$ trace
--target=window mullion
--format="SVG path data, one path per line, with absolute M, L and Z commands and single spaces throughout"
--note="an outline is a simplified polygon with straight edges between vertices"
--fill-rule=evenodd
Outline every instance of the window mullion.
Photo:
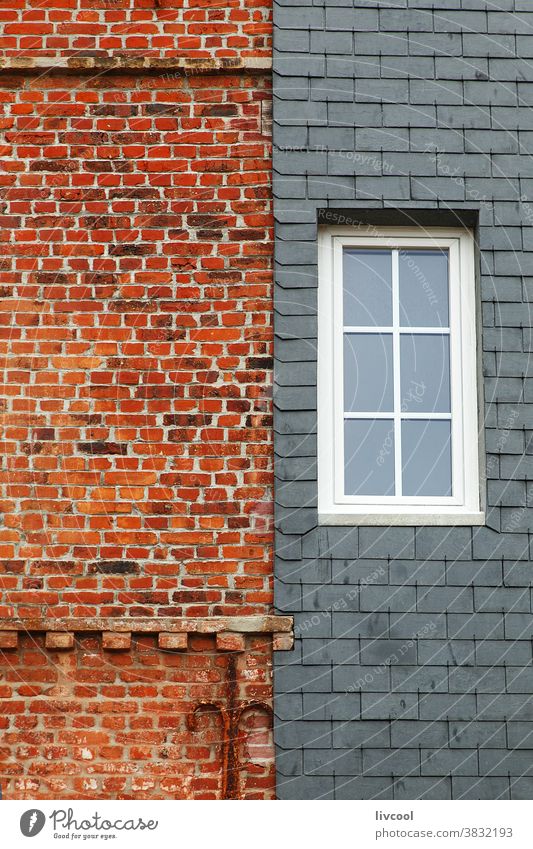
M 401 391 L 400 368 L 400 312 L 399 289 L 399 250 L 392 250 L 392 294 L 393 316 L 393 368 L 394 390 L 394 441 L 395 463 L 395 493 L 397 497 L 402 497 L 402 462 L 401 439 Z

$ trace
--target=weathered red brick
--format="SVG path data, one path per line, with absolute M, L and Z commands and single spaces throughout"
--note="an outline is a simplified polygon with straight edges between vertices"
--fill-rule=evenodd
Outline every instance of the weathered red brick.
M 216 645 L 218 650 L 230 652 L 242 652 L 246 649 L 246 644 L 244 636 L 240 634 L 228 632 L 220 632 L 216 634 Z
M 18 633 L 15 631 L 0 631 L 0 649 L 4 650 L 7 649 L 16 649 L 18 646 Z
M 159 647 L 166 650 L 186 651 L 188 647 L 188 637 L 187 633 L 169 633 L 163 632 L 159 634 L 158 643 Z
M 118 632 L 102 632 L 102 648 L 105 650 L 130 650 L 132 637 L 130 632 Z
M 45 645 L 46 649 L 59 650 L 71 649 L 74 644 L 74 634 L 70 632 L 46 632 Z

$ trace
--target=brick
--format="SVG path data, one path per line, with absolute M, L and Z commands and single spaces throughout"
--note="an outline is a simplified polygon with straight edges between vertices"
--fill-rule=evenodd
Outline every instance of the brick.
M 236 652 L 243 652 L 245 649 L 245 639 L 243 635 L 229 632 L 218 632 L 216 635 L 216 646 L 219 651 Z
M 279 632 L 281 633 L 274 633 L 273 638 L 273 642 L 272 647 L 273 651 L 289 651 L 293 648 L 294 644 L 294 638 L 292 634 L 288 634 Z
M 102 637 L 102 648 L 105 650 L 117 651 L 122 650 L 129 650 L 131 646 L 131 633 L 125 632 L 103 632 Z
M 169 633 L 161 632 L 158 637 L 158 644 L 161 649 L 179 651 L 186 651 L 188 647 L 188 637 L 187 633 Z
M 61 650 L 72 649 L 74 645 L 74 634 L 69 632 L 46 632 L 45 647 L 51 650 Z
M 4 650 L 7 649 L 16 649 L 18 646 L 18 631 L 0 631 L 0 649 Z

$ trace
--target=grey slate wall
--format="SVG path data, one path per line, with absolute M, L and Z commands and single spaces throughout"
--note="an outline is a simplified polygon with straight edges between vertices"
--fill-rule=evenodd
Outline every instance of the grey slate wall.
M 278 653 L 275 677 L 279 797 L 283 799 L 436 798 L 533 799 L 533 638 L 531 540 L 533 495 L 533 348 L 533 8 L 530 0 L 412 0 L 318 0 L 283 0 L 275 5 L 274 151 L 277 280 L 275 298 L 276 361 L 275 418 L 277 555 L 276 600 L 278 610 L 295 614 L 298 637 L 294 652 Z M 317 211 L 386 208 L 472 210 L 478 218 L 483 332 L 484 429 L 487 475 L 487 526 L 479 528 L 329 528 L 316 526 L 316 357 Z

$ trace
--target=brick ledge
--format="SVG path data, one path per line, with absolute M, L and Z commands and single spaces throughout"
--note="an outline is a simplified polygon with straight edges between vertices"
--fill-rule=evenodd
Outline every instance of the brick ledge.
M 200 633 L 204 634 L 226 632 L 253 634 L 282 632 L 287 634 L 293 630 L 293 620 L 291 616 L 268 615 L 253 615 L 239 617 L 169 618 L 130 617 L 126 618 L 94 617 L 84 618 L 0 619 L 0 631 L 34 632 L 38 631 L 55 632 L 93 632 L 103 631 L 141 633 Z
M 272 69 L 272 61 L 270 57 L 230 57 L 217 59 L 185 57 L 161 58 L 126 56 L 104 56 L 94 57 L 0 57 L 0 73 L 22 71 L 39 73 L 56 72 L 69 72 L 80 73 L 93 71 L 98 73 L 117 72 L 169 73 L 179 75 L 211 74 L 218 73 L 269 73 Z
M 246 635 L 267 634 L 272 636 L 272 647 L 273 651 L 293 649 L 294 641 L 292 617 L 272 615 L 241 617 L 171 618 L 124 618 L 92 617 L 86 618 L 0 619 L 0 650 L 18 649 L 19 635 L 26 633 L 45 632 L 45 647 L 52 650 L 73 649 L 75 642 L 75 633 L 95 632 L 101 635 L 103 650 L 130 650 L 133 634 L 157 634 L 159 648 L 186 652 L 188 648 L 188 638 L 196 634 L 213 634 L 216 638 L 216 646 L 219 651 L 242 652 L 246 650 Z

